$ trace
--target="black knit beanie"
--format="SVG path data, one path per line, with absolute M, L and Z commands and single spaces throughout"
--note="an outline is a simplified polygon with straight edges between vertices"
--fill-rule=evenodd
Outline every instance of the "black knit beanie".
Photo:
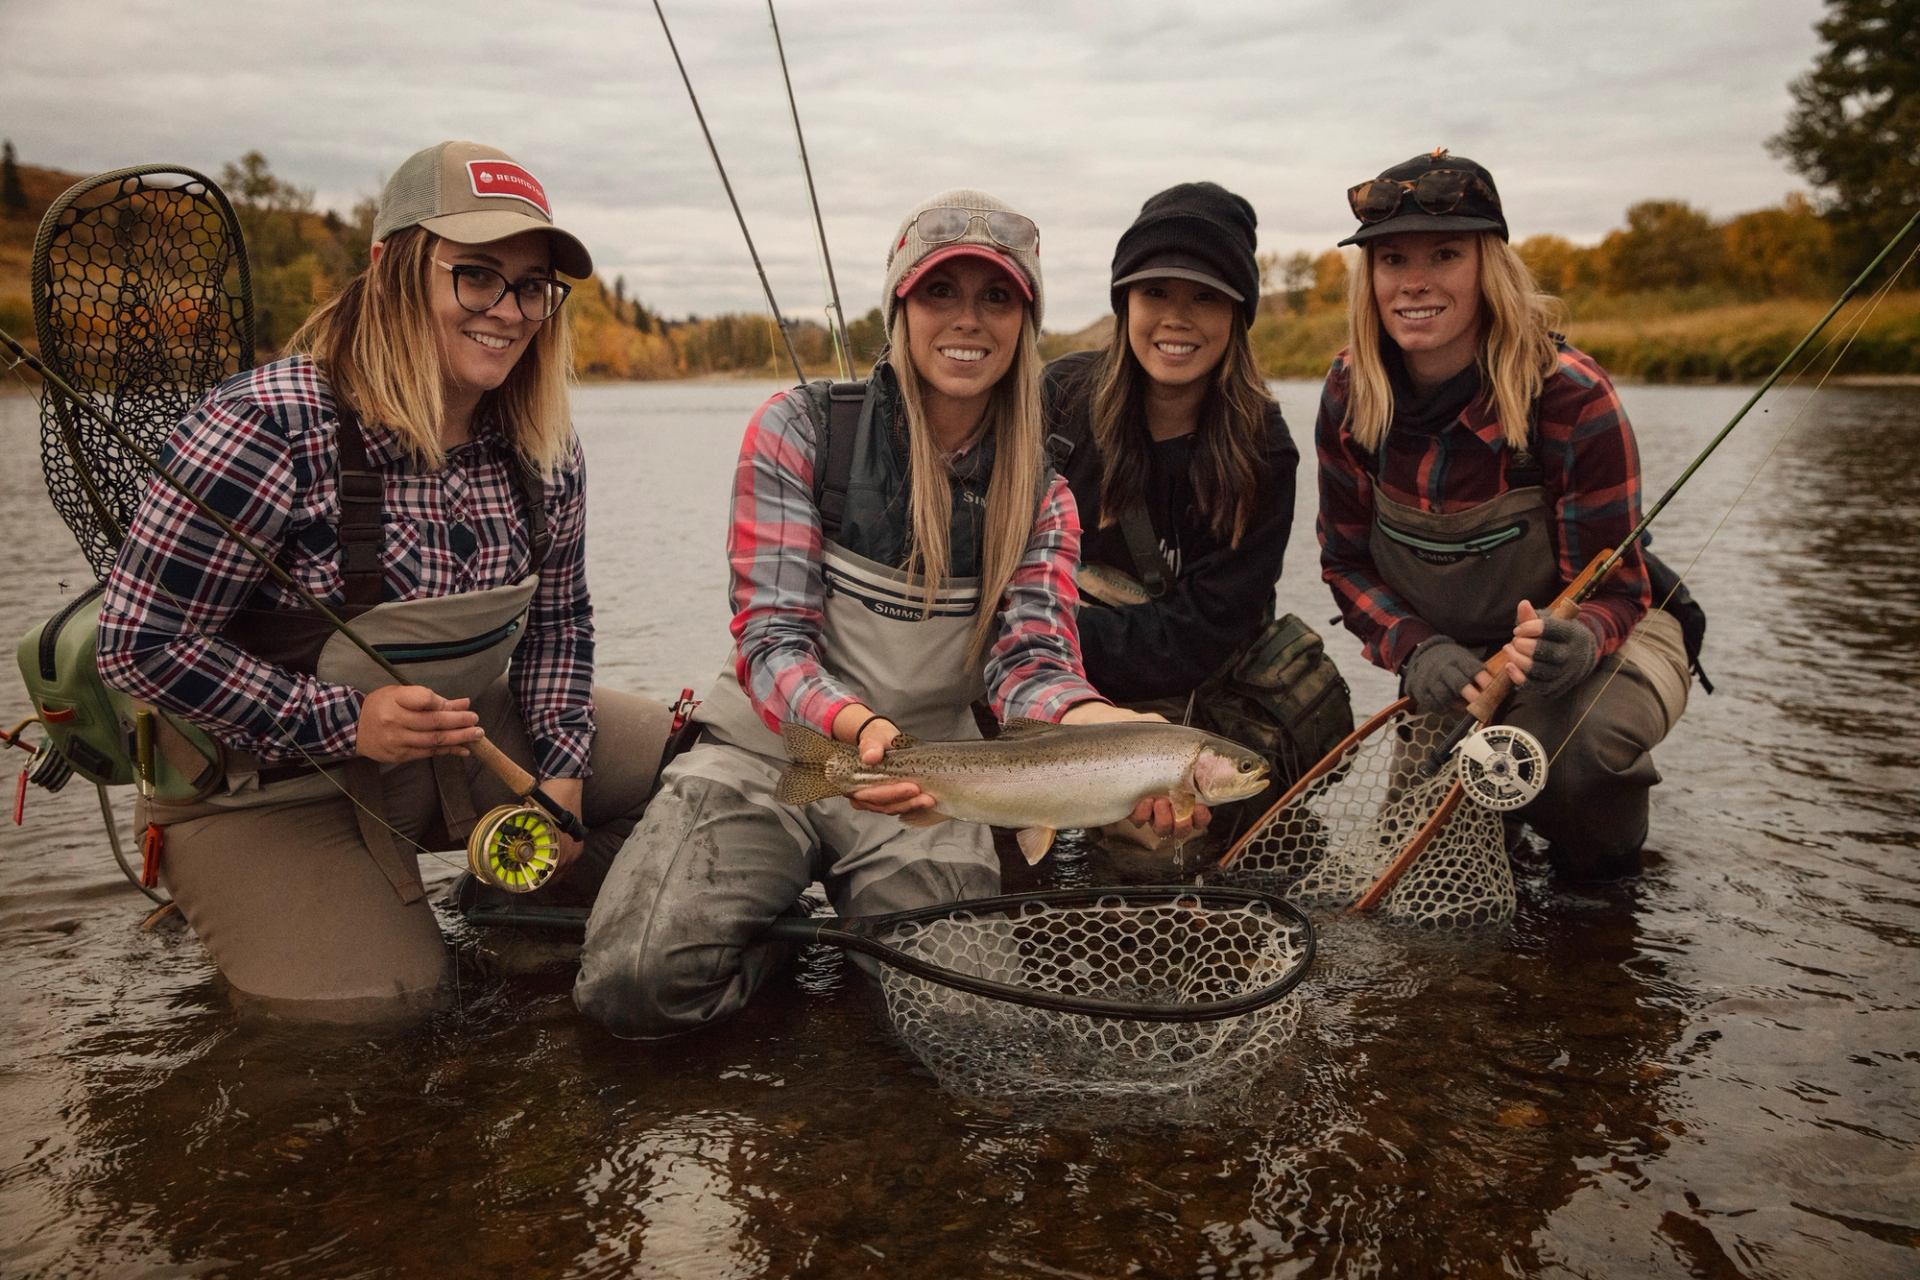
M 1255 258 L 1257 216 L 1248 201 L 1209 181 L 1176 185 L 1149 198 L 1116 247 L 1111 274 L 1111 302 L 1116 313 L 1127 284 L 1161 274 L 1184 278 L 1210 277 L 1238 296 L 1238 305 L 1249 326 L 1253 322 L 1259 303 L 1259 273 Z M 1169 269 L 1157 272 L 1150 269 L 1163 266 Z

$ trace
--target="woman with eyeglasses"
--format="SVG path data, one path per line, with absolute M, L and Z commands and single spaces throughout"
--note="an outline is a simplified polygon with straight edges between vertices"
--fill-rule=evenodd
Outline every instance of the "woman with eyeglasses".
M 1341 243 L 1362 249 L 1350 287 L 1348 347 L 1333 361 L 1316 422 L 1323 575 L 1370 661 L 1395 672 L 1421 712 L 1456 714 L 1490 679 L 1482 664 L 1499 651 L 1518 688 L 1499 719 L 1534 733 L 1552 758 L 1544 793 L 1518 813 L 1548 841 L 1555 870 L 1568 879 L 1606 878 L 1637 871 L 1648 826 L 1648 790 L 1660 779 L 1650 754 L 1685 710 L 1689 675 L 1680 624 L 1652 605 L 1647 558 L 1637 546 L 1572 618 L 1551 617 L 1546 607 L 1600 551 L 1617 546 L 1639 520 L 1641 475 L 1632 428 L 1604 369 L 1553 330 L 1558 303 L 1540 293 L 1514 249 L 1492 175 L 1476 163 L 1439 149 L 1391 167 L 1348 192 L 1360 229 Z
M 875 914 L 993 894 L 1000 874 L 987 827 L 923 818 L 938 798 L 902 782 L 802 806 L 781 801 L 778 784 L 789 762 L 781 734 L 797 727 L 856 747 L 873 764 L 900 732 L 928 741 L 979 737 L 969 705 L 983 695 L 998 716 L 1072 723 L 1138 718 L 1101 700 L 1081 672 L 1072 574 L 1080 537 L 1070 494 L 1044 463 L 1036 338 L 1043 302 L 1037 227 L 984 192 L 959 190 L 936 196 L 908 214 L 889 246 L 882 303 L 891 343 L 864 384 L 811 384 L 772 397 L 748 422 L 733 489 L 729 548 L 735 650 L 700 707 L 701 740 L 665 770 L 662 790 L 616 860 L 592 914 L 574 996 L 581 1009 L 624 1037 L 659 1038 L 692 1030 L 739 1010 L 784 957 L 758 936 L 818 879 L 842 917 Z
M 1083 526 L 1080 629 L 1087 674 L 1101 693 L 1122 703 L 1152 706 L 1177 720 L 1189 710 L 1201 726 L 1247 736 L 1248 725 L 1216 723 L 1212 707 L 1188 702 L 1274 615 L 1275 593 L 1293 517 L 1297 449 L 1255 363 L 1249 332 L 1259 304 L 1255 211 L 1246 200 L 1211 182 L 1182 183 L 1150 197 L 1115 246 L 1110 287 L 1115 324 L 1105 349 L 1069 354 L 1046 367 L 1043 385 L 1050 449 L 1074 496 Z M 1288 760 L 1270 759 L 1277 785 L 1292 775 Z M 1236 808 L 1250 818 L 1266 807 L 1257 801 Z M 1108 834 L 1134 835 L 1119 823 Z
M 388 181 L 376 211 L 370 264 L 310 317 L 291 341 L 295 354 L 225 381 L 179 426 L 166 461 L 184 483 L 412 677 L 396 685 L 266 571 L 242 545 L 163 484 L 149 490 L 108 580 L 97 640 L 103 678 L 204 728 L 226 751 L 225 780 L 199 804 L 146 804 L 150 833 L 161 837 L 159 876 L 235 991 L 273 1001 L 280 1013 L 379 1014 L 433 1003 L 449 965 L 422 883 L 416 855 L 462 842 L 478 814 L 514 798 L 467 753 L 483 735 L 538 776 L 546 793 L 590 826 L 584 847 L 562 837 L 557 875 L 540 897 L 586 900 L 645 803 L 670 719 L 664 706 L 594 686 L 594 625 L 585 575 L 584 464 L 570 418 L 566 276 L 590 277 L 592 259 L 577 238 L 555 225 L 541 182 L 498 149 L 451 141 L 415 153 Z

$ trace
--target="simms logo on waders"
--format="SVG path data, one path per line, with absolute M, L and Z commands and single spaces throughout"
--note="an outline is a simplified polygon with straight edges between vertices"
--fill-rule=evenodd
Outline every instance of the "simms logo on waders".
M 519 199 L 535 206 L 551 222 L 551 211 L 543 185 L 521 166 L 509 161 L 488 159 L 468 161 L 467 166 L 473 195 L 481 197 L 502 197 Z

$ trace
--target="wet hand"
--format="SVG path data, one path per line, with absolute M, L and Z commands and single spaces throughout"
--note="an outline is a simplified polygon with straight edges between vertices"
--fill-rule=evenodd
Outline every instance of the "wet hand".
M 1150 825 L 1159 837 L 1183 840 L 1205 831 L 1210 824 L 1211 814 L 1208 806 L 1196 802 L 1189 816 L 1183 820 L 1177 817 L 1170 798 L 1164 795 L 1142 798 L 1128 818 L 1137 827 Z
M 540 789 L 557 805 L 563 807 L 584 823 L 583 804 L 584 781 L 579 778 L 557 778 L 540 781 Z M 583 852 L 583 843 L 570 837 L 556 826 L 554 833 L 557 843 L 555 856 L 556 866 L 548 882 L 550 884 L 563 878 Z
M 937 800 L 910 780 L 878 784 L 850 793 L 847 798 L 853 807 L 860 810 L 898 816 L 934 807 Z M 899 727 L 886 717 L 869 713 L 863 715 L 857 727 L 855 742 L 863 764 L 876 765 L 881 761 L 887 748 L 900 732 Z
M 467 756 L 469 745 L 485 736 L 467 698 L 447 700 L 425 686 L 389 685 L 376 689 L 364 697 L 356 733 L 355 754 L 383 763 L 401 763 L 442 755 Z

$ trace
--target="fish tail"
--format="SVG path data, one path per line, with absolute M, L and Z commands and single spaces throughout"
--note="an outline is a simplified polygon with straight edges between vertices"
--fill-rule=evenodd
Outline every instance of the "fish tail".
M 817 763 L 797 762 L 788 767 L 781 776 L 775 794 L 780 802 L 796 806 L 803 806 L 824 799 L 844 794 L 841 786 L 829 777 L 823 765 Z
M 797 764 L 822 765 L 828 760 L 849 750 L 846 746 L 803 725 L 789 723 L 782 727 L 783 744 L 788 757 Z

